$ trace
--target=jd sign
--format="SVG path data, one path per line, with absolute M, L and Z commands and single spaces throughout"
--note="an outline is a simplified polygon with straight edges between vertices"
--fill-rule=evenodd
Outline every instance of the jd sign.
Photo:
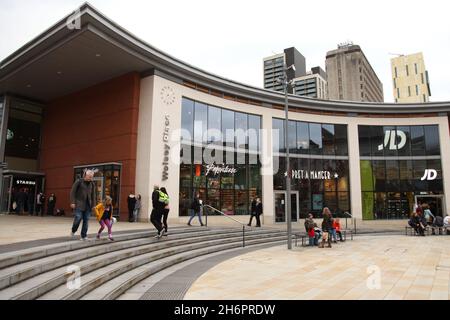
M 385 132 L 384 142 L 385 143 L 378 146 L 378 150 L 380 151 L 382 150 L 389 145 L 389 150 L 394 150 L 401 149 L 406 145 L 407 139 L 406 135 L 403 131 L 397 130 L 389 130 Z M 400 141 L 397 145 L 397 137 L 401 138 L 400 139 Z

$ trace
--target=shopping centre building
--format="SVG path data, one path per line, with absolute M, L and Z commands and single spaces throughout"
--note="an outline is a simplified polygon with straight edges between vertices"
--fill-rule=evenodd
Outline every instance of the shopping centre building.
M 37 191 L 57 195 L 57 207 L 69 212 L 69 192 L 73 182 L 87 168 L 96 169 L 95 181 L 99 200 L 107 194 L 113 198 L 116 216 L 127 219 L 127 198 L 130 192 L 142 195 L 143 204 L 139 219 L 148 221 L 153 185 L 165 186 L 171 198 L 171 216 L 173 220 L 185 221 L 194 194 L 199 194 L 204 203 L 247 222 L 251 200 L 258 195 L 263 201 L 265 225 L 285 222 L 286 176 L 286 147 L 284 131 L 284 94 L 238 83 L 196 68 L 153 47 L 137 38 L 86 3 L 76 12 L 66 17 L 0 63 L 1 151 L 3 159 L 1 203 L 3 212 L 10 212 L 19 191 L 29 193 L 27 205 L 31 210 Z M 406 219 L 417 201 L 427 201 L 435 213 L 445 215 L 450 204 L 450 168 L 444 164 L 450 160 L 449 123 L 450 102 L 411 104 L 390 104 L 329 101 L 289 96 L 288 146 L 292 173 L 292 217 L 297 222 L 311 212 L 318 216 L 325 205 L 337 214 L 349 213 L 359 220 Z

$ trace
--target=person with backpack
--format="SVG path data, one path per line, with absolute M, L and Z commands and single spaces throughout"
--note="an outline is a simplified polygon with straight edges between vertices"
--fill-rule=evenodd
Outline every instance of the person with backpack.
M 108 196 L 107 196 L 103 202 L 94 207 L 94 211 L 97 219 L 101 227 L 100 228 L 97 235 L 97 239 L 100 239 L 101 235 L 101 234 L 105 228 L 105 226 L 108 230 L 108 237 L 110 241 L 114 241 L 113 237 L 112 236 L 113 214 L 112 198 Z
M 70 194 L 71 208 L 75 210 L 75 216 L 71 232 L 71 236 L 74 237 L 79 227 L 81 221 L 83 221 L 81 233 L 81 240 L 85 241 L 88 240 L 87 236 L 89 219 L 96 204 L 96 188 L 93 179 L 94 175 L 94 171 L 90 170 L 86 170 L 84 174 L 83 178 L 77 180 L 73 185 Z
M 201 216 L 201 203 L 199 198 L 200 196 L 198 192 L 194 197 L 193 201 L 191 205 L 191 216 L 187 225 L 192 227 L 191 223 L 195 216 L 198 216 L 201 226 L 204 226 Z
M 160 202 L 162 202 L 164 207 L 162 210 L 162 224 L 164 229 L 164 233 L 167 234 L 168 230 L 168 222 L 167 224 L 168 217 L 170 210 L 169 204 L 170 200 L 167 190 L 163 187 L 160 191 L 160 199 L 159 197 Z

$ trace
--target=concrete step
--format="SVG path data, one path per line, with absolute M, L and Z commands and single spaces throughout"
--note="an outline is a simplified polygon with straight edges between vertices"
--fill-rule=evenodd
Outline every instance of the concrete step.
M 119 261 L 100 268 L 87 274 L 82 272 L 82 285 L 80 289 L 76 290 L 71 290 L 64 284 L 44 295 L 39 299 L 52 300 L 58 299 L 69 300 L 79 299 L 86 294 L 103 284 L 122 274 L 146 264 L 173 256 L 177 256 L 172 259 L 166 259 L 167 263 L 158 266 L 162 268 L 167 267 L 165 266 L 185 261 L 176 255 L 186 253 L 190 256 L 195 257 L 194 253 L 197 250 L 206 250 L 207 253 L 211 248 L 218 247 L 213 250 L 220 250 L 225 246 L 238 247 L 242 245 L 240 237 L 226 238 L 221 238 L 213 240 L 202 239 L 200 243 L 198 241 L 188 244 L 184 244 L 176 246 L 172 246 L 145 254 L 143 254 Z M 256 235 L 248 237 L 248 241 L 263 241 L 274 236 L 270 235 Z
M 68 277 L 67 268 L 74 260 L 78 261 L 77 265 L 79 266 L 83 275 L 85 275 L 94 270 L 125 259 L 178 245 L 184 245 L 201 241 L 206 241 L 213 240 L 217 238 L 226 239 L 232 237 L 236 237 L 240 239 L 241 232 L 234 229 L 208 231 L 203 228 L 201 231 L 189 229 L 192 231 L 188 233 L 181 232 L 179 235 L 174 232 L 167 239 L 157 240 L 155 239 L 125 240 L 121 243 L 113 243 L 107 242 L 102 245 L 94 245 L 90 247 L 76 251 L 59 255 L 55 255 L 41 260 L 35 260 L 38 272 L 40 267 L 42 273 L 20 282 L 5 289 L 0 291 L 0 299 L 35 299 L 53 289 L 66 283 Z M 272 232 L 271 230 L 250 231 L 248 234 L 259 235 L 263 235 Z M 60 267 L 51 267 L 53 257 L 59 264 L 63 264 L 65 258 L 68 263 Z M 29 264 L 22 269 L 24 275 L 31 270 L 33 266 Z M 9 275 L 11 280 L 17 276 L 17 272 Z M 91 254 L 95 256 L 88 258 L 90 249 L 92 250 Z M 116 250 L 107 250 L 108 246 Z M 7 273 L 4 278 L 8 277 Z M 50 270 L 46 272 L 46 268 Z
M 69 237 L 66 238 L 69 239 L 65 242 L 27 249 L 11 252 L 0 254 L 0 270 L 7 267 L 18 264 L 57 254 L 70 251 L 81 249 L 104 244 L 110 242 L 106 239 L 99 241 L 94 241 L 92 238 L 88 241 L 73 240 Z M 135 232 L 122 234 L 115 236 L 115 242 L 125 241 L 135 239 L 150 237 L 156 235 L 156 231 L 149 231 Z M 174 229 L 170 232 L 181 233 L 199 232 L 206 230 L 213 230 L 209 228 L 195 227 L 188 228 L 183 227 Z
M 61 253 L 19 264 L 14 265 L 0 270 L 0 290 L 35 276 L 44 272 L 50 271 L 62 266 L 72 264 L 85 259 L 118 250 L 145 245 L 159 241 L 157 239 L 145 237 L 147 238 L 139 238 L 135 240 L 126 240 L 110 242 L 109 240 L 94 240 L 100 244 L 90 246 L 86 248 Z M 225 234 L 231 231 L 228 229 L 219 229 L 210 231 L 200 230 L 193 232 L 185 232 L 184 230 L 172 231 L 170 238 L 171 240 L 189 238 L 193 237 L 193 235 L 198 236 L 212 234 Z
M 242 250 L 241 244 L 234 242 L 191 250 L 150 262 L 116 277 L 93 290 L 81 298 L 81 300 L 113 300 L 117 299 L 127 291 L 142 281 L 163 271 L 174 266 L 202 256 L 208 256 L 220 252 L 232 250 Z M 277 244 L 286 242 L 286 235 L 281 236 L 277 236 L 260 239 L 249 240 L 246 248 L 253 247 L 256 249 L 271 242 Z

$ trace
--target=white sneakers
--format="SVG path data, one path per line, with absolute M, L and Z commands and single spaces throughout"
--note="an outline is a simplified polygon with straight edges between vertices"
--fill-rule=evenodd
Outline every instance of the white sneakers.
M 165 231 L 163 228 L 155 237 L 156 239 L 160 239 L 164 236 L 165 232 Z

